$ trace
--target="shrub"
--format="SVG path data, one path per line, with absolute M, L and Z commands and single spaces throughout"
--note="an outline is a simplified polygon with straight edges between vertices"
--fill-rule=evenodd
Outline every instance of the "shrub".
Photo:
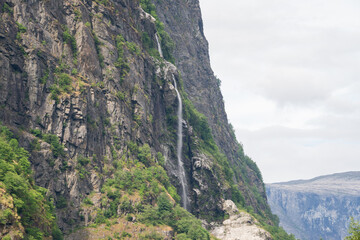
M 60 88 L 63 92 L 65 92 L 69 93 L 71 90 L 71 86 L 72 80 L 70 76 L 66 73 L 62 73 L 58 75 L 57 79 L 57 83 Z
M 4 12 L 9 12 L 7 13 L 13 14 L 13 9 L 6 3 L 5 2 L 2 8 L 3 13 Z
M 125 231 L 123 233 L 122 231 L 121 237 L 124 238 L 128 237 L 132 237 L 133 236 L 129 233 Z
M 91 161 L 90 159 L 80 155 L 77 159 L 78 163 L 82 166 L 85 166 L 91 162 Z
M 25 227 L 25 239 L 43 239 L 43 236 L 47 236 L 51 235 L 51 231 L 56 228 L 55 218 L 52 209 L 51 203 L 47 201 L 45 197 L 47 190 L 43 188 L 34 185 L 34 180 L 32 177 L 30 163 L 28 159 L 29 155 L 27 151 L 20 147 L 17 140 L 11 137 L 14 135 L 4 126 L 0 125 L 0 186 L 6 190 L 5 193 L 11 195 L 16 208 L 15 210 L 20 217 L 18 220 Z M 0 223 L 7 222 L 14 214 L 7 209 L 0 210 Z
M 130 52 L 131 52 L 137 55 L 138 57 L 141 53 L 141 50 L 140 49 L 135 43 L 131 42 L 126 42 L 126 45 Z
M 46 84 L 47 81 L 49 77 L 49 70 L 46 70 L 44 74 L 40 79 L 40 83 L 42 84 Z
M 150 232 L 152 233 L 147 233 L 140 236 L 140 240 L 145 240 L 149 239 L 154 240 L 162 240 L 165 238 L 162 235 L 154 231 Z
M 26 32 L 27 31 L 26 27 L 24 27 L 21 23 L 17 22 L 16 23 L 18 27 L 18 31 L 16 37 L 17 40 L 20 41 L 22 40 L 21 34 Z M 22 45 L 21 47 L 21 51 L 22 51 L 24 55 L 26 54 L 24 49 Z
M 27 30 L 27 28 L 20 23 L 18 22 L 16 22 L 16 23 L 18 27 L 18 32 L 23 33 L 25 33 Z
M 96 52 L 97 52 L 99 62 L 101 67 L 103 68 L 104 66 L 104 57 L 101 52 L 101 47 L 102 43 L 97 36 L 93 30 L 92 31 L 92 35 L 94 40 Z
M 56 208 L 61 209 L 67 207 L 67 201 L 65 197 L 63 196 L 59 196 L 57 199 L 56 204 Z
M 160 55 L 157 49 L 157 47 L 152 40 L 148 34 L 149 33 L 143 32 L 142 35 L 142 43 L 144 48 L 150 55 L 150 56 L 154 57 L 158 59 L 160 59 Z
M 76 41 L 75 37 L 71 34 L 69 28 L 67 26 L 63 26 L 63 38 L 65 42 L 69 45 L 72 51 L 74 57 L 78 56 L 77 55 L 77 48 Z
M 43 140 L 51 145 L 51 149 L 55 158 L 60 157 L 66 156 L 65 155 L 64 148 L 62 144 L 59 143 L 59 140 L 57 136 L 52 134 L 44 134 L 43 136 Z
M 59 100 L 59 95 L 63 94 L 64 93 L 71 93 L 71 92 L 73 89 L 71 85 L 72 83 L 72 79 L 70 75 L 66 73 L 60 71 L 63 69 L 61 65 L 60 67 L 56 69 L 57 74 L 56 72 L 55 84 L 53 84 L 50 88 L 51 95 L 51 99 L 55 100 L 58 104 Z
M 352 218 L 351 218 L 349 226 L 348 232 L 350 235 L 345 237 L 345 240 L 356 240 L 360 239 L 360 223 Z
M 150 150 L 150 146 L 148 144 L 144 144 L 144 145 L 138 148 L 138 153 L 137 155 L 140 162 L 144 163 L 145 166 L 150 166 L 153 162 L 153 161 Z
M 91 200 L 91 198 L 90 200 L 87 196 L 85 199 L 84 197 L 83 203 L 86 205 L 94 205 L 94 204 Z
M 116 43 L 118 56 L 117 61 L 114 63 L 115 67 L 119 69 L 120 71 L 120 77 L 121 83 L 127 75 L 130 69 L 130 68 L 125 57 L 124 56 L 124 51 L 125 41 L 122 35 L 117 35 L 116 39 Z
M 118 91 L 116 94 L 116 95 L 120 100 L 124 101 L 125 97 L 125 95 L 122 91 Z

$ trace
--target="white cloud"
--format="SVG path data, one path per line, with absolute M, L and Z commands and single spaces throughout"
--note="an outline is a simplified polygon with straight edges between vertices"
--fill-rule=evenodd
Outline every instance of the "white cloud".
M 245 151 L 259 164 L 266 182 L 305 178 L 336 171 L 359 170 L 360 144 L 360 47 L 360 0 L 305 0 L 301 1 L 289 0 L 247 0 L 243 1 L 229 0 L 202 0 L 201 4 L 204 21 L 204 30 L 209 42 L 211 60 L 214 71 L 222 79 L 222 88 L 229 118 L 237 131 L 238 140 L 244 143 Z

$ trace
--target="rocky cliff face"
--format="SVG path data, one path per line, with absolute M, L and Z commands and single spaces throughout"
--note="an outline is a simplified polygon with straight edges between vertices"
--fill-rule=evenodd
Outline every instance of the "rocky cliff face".
M 42 1 L 0 0 L 1 11 L 0 46 L 0 119 L 15 135 L 21 146 L 28 150 L 36 184 L 47 189 L 55 204 L 58 226 L 66 233 L 78 226 L 86 226 L 92 223 L 116 201 L 117 197 L 104 198 L 104 186 L 121 175 L 117 170 L 121 169 L 125 175 L 132 171 L 129 167 L 164 167 L 172 185 L 180 192 L 176 145 L 176 110 L 179 104 L 174 87 L 175 80 L 178 84 L 184 103 L 184 145 L 182 154 L 185 167 L 191 212 L 200 218 L 208 221 L 221 220 L 226 216 L 222 206 L 223 199 L 233 199 L 236 203 L 254 211 L 271 223 L 273 218 L 267 203 L 264 187 L 259 169 L 243 152 L 242 147 L 238 144 L 228 123 L 220 90 L 210 66 L 207 43 L 203 33 L 201 15 L 198 0 L 154 1 L 155 6 L 149 1 L 118 0 L 52 0 Z M 164 52 L 164 59 L 159 53 L 157 46 L 157 34 Z M 166 191 L 176 200 L 176 195 L 165 180 Z M 155 205 L 156 197 L 146 195 L 148 203 Z M 145 199 L 134 198 L 133 205 Z M 119 208 L 118 213 L 127 213 Z
M 347 236 L 347 230 L 351 216 L 358 220 L 360 217 L 360 193 L 359 189 L 360 183 L 360 172 L 350 172 L 319 177 L 311 180 L 301 181 L 295 181 L 286 183 L 270 184 L 266 185 L 269 203 L 273 212 L 279 216 L 280 220 L 280 224 L 287 232 L 295 234 L 296 237 L 306 240 L 317 240 L 321 238 L 326 239 L 340 240 Z
M 180 71 L 183 81 L 184 89 L 188 96 L 199 112 L 203 113 L 206 117 L 217 145 L 226 156 L 234 172 L 234 180 L 238 188 L 241 189 L 246 205 L 251 207 L 257 213 L 271 218 L 271 214 L 266 201 L 266 194 L 260 171 L 252 160 L 245 155 L 242 147 L 237 141 L 235 137 L 234 132 L 228 121 L 221 92 L 219 85 L 219 80 L 215 77 L 210 65 L 208 43 L 204 35 L 200 6 L 198 0 L 187 0 L 185 1 L 154 1 L 159 17 L 165 25 L 165 28 L 175 42 L 174 56 L 176 65 Z

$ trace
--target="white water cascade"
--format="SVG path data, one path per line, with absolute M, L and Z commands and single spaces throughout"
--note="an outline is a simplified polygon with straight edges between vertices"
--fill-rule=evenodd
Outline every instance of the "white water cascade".
M 181 186 L 182 204 L 184 209 L 189 210 L 188 207 L 189 202 L 188 197 L 187 186 L 185 172 L 183 163 L 182 158 L 183 136 L 182 129 L 183 116 L 182 109 L 182 101 L 181 97 L 177 88 L 177 84 L 174 76 L 173 74 L 173 78 L 175 90 L 177 94 L 177 96 L 179 103 L 177 115 L 178 119 L 177 140 L 177 152 L 178 166 L 178 170 L 179 178 Z
M 156 32 L 155 37 L 157 44 L 158 50 L 161 58 L 163 58 L 163 54 L 160 42 L 159 43 L 159 38 L 157 33 Z

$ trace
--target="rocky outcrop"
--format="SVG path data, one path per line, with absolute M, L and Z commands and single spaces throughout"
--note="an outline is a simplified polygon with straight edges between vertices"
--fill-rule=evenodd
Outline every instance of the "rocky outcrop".
M 223 240 L 272 240 L 271 235 L 266 231 L 258 226 L 258 222 L 249 214 L 245 212 L 240 212 L 237 208 L 235 204 L 230 200 L 226 200 L 223 204 L 223 208 L 230 217 L 224 221 L 220 224 L 213 223 L 211 227 L 212 228 L 211 233 L 216 237 Z
M 269 203 L 273 212 L 279 216 L 280 220 L 280 224 L 288 233 L 292 233 L 298 238 L 305 240 L 317 240 L 321 238 L 333 240 L 340 240 L 347 236 L 347 230 L 351 216 L 360 220 L 360 172 L 349 172 L 319 177 L 309 180 L 303 180 L 284 183 L 266 184 Z

